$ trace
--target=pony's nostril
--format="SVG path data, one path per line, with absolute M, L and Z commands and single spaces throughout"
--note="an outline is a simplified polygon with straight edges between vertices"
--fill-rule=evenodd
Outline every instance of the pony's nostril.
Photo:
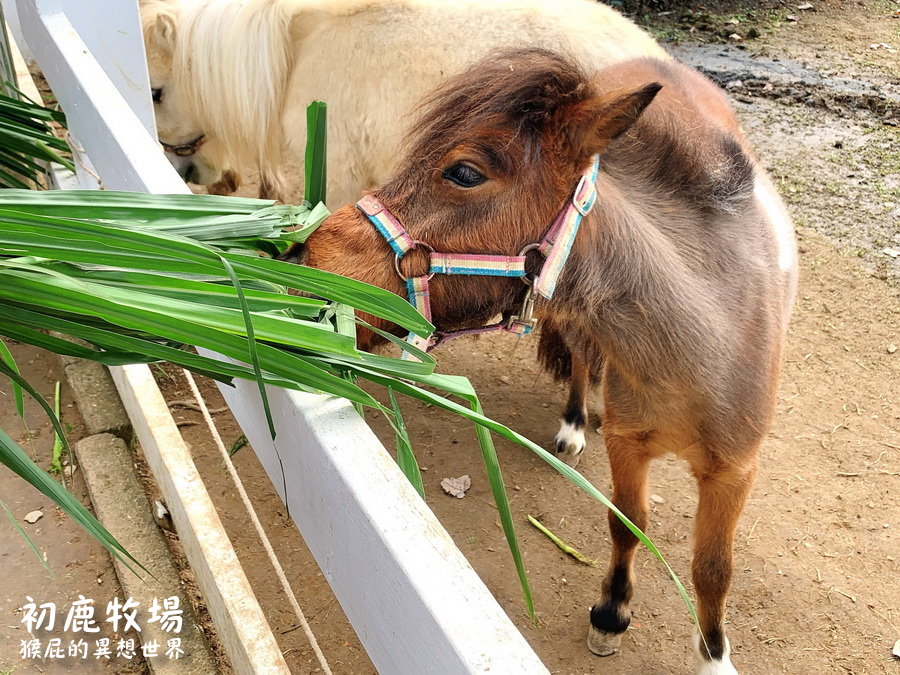
M 189 182 L 194 183 L 198 182 L 198 173 L 196 165 L 192 162 L 182 167 L 180 172 L 181 176 L 185 182 Z

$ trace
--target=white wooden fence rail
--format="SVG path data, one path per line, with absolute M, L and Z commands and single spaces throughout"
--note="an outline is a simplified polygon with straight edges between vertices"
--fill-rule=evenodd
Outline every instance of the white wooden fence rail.
M 385 674 L 476 673 L 547 673 L 544 667 L 430 511 L 412 489 L 378 439 L 346 401 L 270 388 L 269 394 L 278 433 L 275 443 L 268 435 L 256 386 L 240 381 L 235 388 L 221 387 L 223 394 L 278 491 L 377 669 Z M 165 159 L 153 136 L 152 112 L 135 0 L 17 0 L 21 31 L 68 118 L 70 131 L 84 151 L 82 172 L 99 178 L 105 188 L 181 194 L 188 190 Z M 113 374 L 120 386 L 129 380 L 151 381 L 143 366 L 130 366 Z M 283 495 L 281 471 L 276 452 L 284 464 L 288 493 Z

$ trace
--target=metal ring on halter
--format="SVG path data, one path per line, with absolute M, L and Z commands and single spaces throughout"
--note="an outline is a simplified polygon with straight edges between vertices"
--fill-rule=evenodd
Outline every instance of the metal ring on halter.
M 541 244 L 537 243 L 531 243 L 522 248 L 520 252 L 518 253 L 518 257 L 522 257 L 526 255 L 530 252 L 536 250 L 540 249 Z M 521 278 L 522 282 L 529 286 L 533 285 L 534 279 L 529 277 L 526 273 Z
M 433 247 L 423 241 L 417 240 L 412 240 L 412 246 L 401 254 L 395 254 L 394 264 L 394 268 L 398 276 L 404 281 L 412 277 L 405 276 L 400 269 L 400 261 L 406 254 L 415 249 L 421 247 L 425 249 L 429 252 L 429 256 L 428 261 L 429 265 L 428 269 L 430 269 L 431 262 L 430 259 L 430 254 L 435 252 Z M 430 280 L 436 274 L 433 272 L 427 275 L 426 280 Z

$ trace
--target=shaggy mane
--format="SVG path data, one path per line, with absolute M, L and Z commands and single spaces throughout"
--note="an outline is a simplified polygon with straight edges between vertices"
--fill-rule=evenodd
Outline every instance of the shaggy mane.
M 475 127 L 500 124 L 513 129 L 524 142 L 527 156 L 532 156 L 539 151 L 539 131 L 560 107 L 583 100 L 594 94 L 594 87 L 586 73 L 570 58 L 542 48 L 522 48 L 496 52 L 482 60 L 474 67 L 452 77 L 424 100 L 406 145 L 408 156 L 419 161 L 432 161 L 444 155 L 467 136 Z

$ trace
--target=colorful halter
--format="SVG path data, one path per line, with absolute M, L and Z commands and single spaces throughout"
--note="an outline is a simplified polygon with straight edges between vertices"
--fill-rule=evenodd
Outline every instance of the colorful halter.
M 439 253 L 425 242 L 414 239 L 379 199 L 368 194 L 357 202 L 356 206 L 370 221 L 395 253 L 394 267 L 398 275 L 406 284 L 409 301 L 428 321 L 432 321 L 428 281 L 436 274 L 520 277 L 528 287 L 518 314 L 511 315 L 505 320 L 478 328 L 449 331 L 437 331 L 429 338 L 422 338 L 410 333 L 406 340 L 415 347 L 427 351 L 452 338 L 496 330 L 503 330 L 520 336 L 530 334 L 536 323 L 533 312 L 535 292 L 547 299 L 551 299 L 583 218 L 593 207 L 597 196 L 595 184 L 599 169 L 599 155 L 595 155 L 591 165 L 582 175 L 568 203 L 561 211 L 540 243 L 528 244 L 517 256 Z M 427 275 L 408 277 L 401 272 L 400 262 L 407 253 L 417 247 L 427 250 L 430 264 Z M 525 268 L 526 254 L 535 249 L 546 258 L 542 269 L 533 281 L 526 276 Z M 415 358 L 405 351 L 402 358 Z

